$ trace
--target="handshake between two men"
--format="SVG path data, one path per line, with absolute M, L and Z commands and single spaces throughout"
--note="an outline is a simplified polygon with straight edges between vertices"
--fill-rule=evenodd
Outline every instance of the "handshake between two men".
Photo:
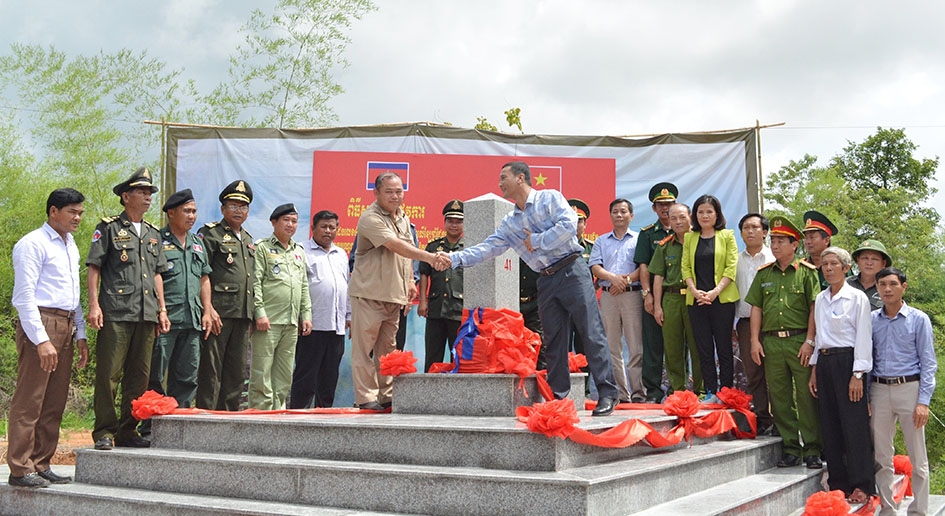
M 443 251 L 439 251 L 434 255 L 435 257 L 431 264 L 435 270 L 439 271 L 443 271 L 452 267 L 452 262 L 449 254 Z

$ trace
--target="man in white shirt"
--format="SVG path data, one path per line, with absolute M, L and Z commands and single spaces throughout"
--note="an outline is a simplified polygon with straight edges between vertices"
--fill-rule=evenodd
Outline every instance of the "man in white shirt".
M 75 342 L 79 350 L 78 368 L 85 368 L 89 353 L 80 298 L 79 254 L 73 235 L 82 219 L 84 196 L 72 188 L 62 188 L 52 192 L 47 199 L 47 222 L 18 241 L 13 250 L 15 281 L 12 302 L 18 313 L 15 338 L 19 358 L 16 389 L 11 403 L 8 422 L 8 445 L 7 461 L 10 468 L 9 485 L 32 488 L 71 482 L 72 478 L 54 474 L 50 468 L 50 460 L 57 449 L 61 420 L 67 398 Z
M 739 357 L 746 375 L 747 383 L 746 392 L 753 398 L 753 411 L 756 415 L 758 435 L 778 435 L 769 406 L 768 389 L 763 366 L 756 365 L 751 356 L 750 325 L 751 306 L 744 299 L 755 277 L 758 268 L 775 260 L 770 248 L 765 244 L 770 227 L 768 219 L 759 213 L 749 213 L 741 218 L 738 225 L 741 236 L 747 247 L 738 256 L 736 283 L 741 298 L 736 309 L 736 331 L 739 344 Z
M 313 238 L 301 244 L 305 254 L 307 276 L 312 309 L 312 330 L 310 334 L 299 336 L 296 344 L 295 363 L 289 403 L 289 408 L 332 407 L 339 374 L 339 367 L 344 351 L 346 329 L 350 327 L 351 309 L 348 287 L 349 276 L 348 255 L 344 250 L 333 243 L 337 236 L 339 216 L 331 211 L 323 210 L 314 214 L 312 222 Z

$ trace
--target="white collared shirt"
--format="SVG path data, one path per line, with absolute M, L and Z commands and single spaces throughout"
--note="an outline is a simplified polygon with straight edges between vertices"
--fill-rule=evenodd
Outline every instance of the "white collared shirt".
M 863 292 L 845 282 L 836 295 L 831 295 L 831 289 L 827 288 L 818 294 L 814 304 L 816 333 L 815 348 L 810 360 L 810 365 L 816 365 L 821 349 L 849 347 L 854 349 L 853 371 L 868 372 L 872 370 L 872 334 L 871 307 L 869 300 Z
M 86 339 L 85 324 L 80 300 L 79 255 L 73 236 L 68 233 L 64 240 L 47 222 L 42 227 L 30 232 L 19 240 L 14 247 L 12 256 L 15 276 L 12 303 L 17 310 L 21 324 L 27 337 L 35 346 L 50 339 L 42 323 L 39 307 L 75 311 L 76 339 Z
M 745 302 L 744 299 L 750 288 L 759 267 L 768 263 L 775 261 L 775 257 L 768 246 L 762 246 L 761 250 L 753 256 L 746 249 L 739 253 L 735 281 L 740 297 L 737 308 L 736 317 L 741 318 L 745 318 L 750 317 L 751 311 L 751 305 Z
M 347 252 L 332 243 L 327 251 L 310 239 L 301 244 L 305 252 L 307 277 L 312 308 L 312 331 L 333 331 L 339 335 L 345 334 L 345 323 L 351 319 L 351 308 L 348 293 L 349 273 Z

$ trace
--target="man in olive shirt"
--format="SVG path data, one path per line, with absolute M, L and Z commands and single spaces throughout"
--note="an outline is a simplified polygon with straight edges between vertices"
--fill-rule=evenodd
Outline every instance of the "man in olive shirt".
M 258 254 L 255 261 L 254 276 L 254 303 L 255 331 L 252 336 L 252 353 L 249 392 L 249 408 L 264 410 L 284 410 L 291 383 L 298 335 L 309 336 L 312 326 L 312 308 L 308 282 L 304 249 L 292 239 L 298 227 L 298 213 L 293 203 L 277 206 L 269 217 L 274 231 L 270 238 L 257 241 Z
M 662 329 L 664 346 L 666 371 L 670 384 L 670 393 L 679 390 L 686 390 L 688 385 L 687 364 L 691 363 L 692 391 L 698 394 L 704 393 L 704 389 L 696 345 L 690 322 L 686 301 L 686 284 L 682 277 L 681 261 L 684 235 L 691 229 L 690 208 L 683 203 L 674 203 L 670 209 L 669 215 L 674 234 L 665 238 L 659 242 L 649 266 L 649 270 L 653 288 L 652 294 L 654 305 L 653 317 Z
M 161 245 L 167 261 L 167 269 L 162 274 L 167 312 L 171 325 L 170 331 L 156 339 L 152 352 L 149 389 L 176 399 L 179 407 L 189 409 L 196 393 L 201 333 L 208 334 L 214 319 L 219 319 L 211 304 L 209 278 L 210 268 L 200 240 L 190 230 L 196 221 L 197 211 L 195 200 L 189 188 L 170 195 L 162 208 L 167 215 L 169 223 L 161 231 Z M 150 434 L 151 419 L 143 420 L 138 430 L 144 435 Z
M 884 268 L 892 266 L 892 261 L 884 245 L 880 241 L 873 239 L 866 239 L 852 254 L 852 259 L 858 265 L 859 273 L 854 276 L 848 276 L 846 280 L 850 285 L 866 294 L 873 311 L 884 307 L 883 299 L 877 289 L 876 277 L 878 272 Z
M 804 225 L 803 229 L 804 247 L 807 252 L 807 256 L 806 260 L 817 268 L 818 276 L 818 281 L 822 290 L 828 288 L 829 284 L 825 279 L 823 273 L 820 269 L 821 259 L 821 255 L 824 250 L 831 245 L 831 238 L 839 233 L 838 228 L 824 215 L 811 209 L 804 214 Z
M 241 225 L 246 221 L 253 196 L 252 188 L 245 181 L 237 180 L 229 184 L 220 194 L 222 221 L 205 224 L 198 232 L 212 270 L 209 276 L 212 304 L 220 319 L 220 326 L 211 328 L 211 333 L 201 348 L 196 406 L 204 409 L 238 411 L 244 386 L 248 347 L 253 316 L 253 274 L 255 263 L 255 247 L 252 236 Z
M 375 202 L 363 211 L 358 221 L 356 262 L 349 285 L 352 313 L 351 328 L 352 350 L 351 363 L 356 405 L 365 410 L 384 410 L 391 402 L 393 378 L 379 374 L 379 359 L 395 349 L 395 339 L 402 309 L 419 295 L 413 280 L 412 259 L 433 264 L 436 256 L 415 246 L 411 235 L 409 219 L 401 207 L 404 201 L 403 181 L 395 172 L 382 172 L 375 180 L 374 187 Z
M 658 221 L 641 229 L 633 260 L 640 270 L 640 281 L 644 298 L 644 304 L 642 332 L 643 336 L 643 367 L 642 374 L 644 387 L 646 391 L 646 401 L 650 403 L 658 403 L 663 399 L 662 382 L 664 343 L 662 331 L 653 316 L 655 304 L 650 294 L 652 284 L 648 267 L 657 246 L 660 241 L 673 234 L 669 218 L 669 209 L 676 201 L 679 189 L 671 183 L 665 182 L 654 185 L 651 189 L 648 197 L 652 204 L 652 210 L 658 215 Z
M 823 447 L 817 405 L 808 388 L 811 372 L 809 361 L 814 349 L 813 342 L 814 336 L 813 305 L 817 295 L 821 292 L 815 266 L 795 257 L 801 230 L 783 216 L 770 217 L 770 248 L 776 260 L 759 269 L 745 298 L 746 302 L 751 305 L 750 326 L 752 359 L 758 366 L 763 364 L 769 388 L 771 410 L 777 429 L 783 440 L 782 455 L 777 467 L 789 467 L 798 465 L 802 456 L 807 468 L 822 469 L 820 455 Z
M 445 352 L 456 338 L 462 320 L 463 308 L 463 269 L 449 269 L 439 272 L 426 263 L 421 263 L 419 267 L 420 279 L 420 291 L 418 315 L 427 318 L 425 330 L 425 362 L 423 371 L 428 372 L 432 364 L 443 361 Z M 441 251 L 450 252 L 461 250 L 464 245 L 464 208 L 462 200 L 451 200 L 443 207 L 444 224 L 446 235 L 427 244 L 426 251 L 432 253 Z
M 142 219 L 151 204 L 151 195 L 158 191 L 147 168 L 141 167 L 128 179 L 113 188 L 125 210 L 117 216 L 103 218 L 96 228 L 86 263 L 88 267 L 89 325 L 99 331 L 96 348 L 96 371 L 94 401 L 95 423 L 92 436 L 97 450 L 110 450 L 113 446 L 148 447 L 150 443 L 136 432 L 137 421 L 131 416 L 132 401 L 144 393 L 148 385 L 152 348 L 156 333 L 166 333 L 170 328 L 164 301 L 162 272 L 166 271 L 166 261 L 160 244 L 161 236 L 158 229 Z M 121 383 L 120 419 L 116 414 L 114 406 L 119 379 Z

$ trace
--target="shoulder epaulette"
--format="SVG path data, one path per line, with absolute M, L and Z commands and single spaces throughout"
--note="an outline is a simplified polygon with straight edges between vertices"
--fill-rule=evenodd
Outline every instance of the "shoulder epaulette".
M 258 245 L 257 246 L 265 242 L 268 239 L 262 238 L 254 241 L 254 245 Z
M 160 229 L 158 227 L 146 220 L 143 220 L 143 223 L 152 228 L 158 231 L 160 231 Z
M 758 267 L 757 270 L 759 271 L 770 267 L 777 263 L 776 261 L 772 261 Z
M 675 238 L 675 233 L 669 235 L 658 242 L 658 244 L 662 246 L 665 245 L 671 241 Z
M 596 239 L 589 239 L 585 238 L 584 241 L 587 244 L 594 245 L 596 241 Z
M 655 227 L 656 226 L 656 222 L 652 224 L 648 225 L 641 228 L 641 232 L 647 231 Z
M 120 218 L 117 216 L 111 216 L 109 217 L 104 217 L 100 220 L 105 223 L 111 223 Z
M 802 265 L 812 270 L 817 270 L 817 268 L 818 267 L 804 259 L 802 259 L 798 262 Z
M 213 228 L 219 225 L 219 222 L 217 221 L 212 221 L 214 222 L 208 222 L 203 226 L 209 229 Z

